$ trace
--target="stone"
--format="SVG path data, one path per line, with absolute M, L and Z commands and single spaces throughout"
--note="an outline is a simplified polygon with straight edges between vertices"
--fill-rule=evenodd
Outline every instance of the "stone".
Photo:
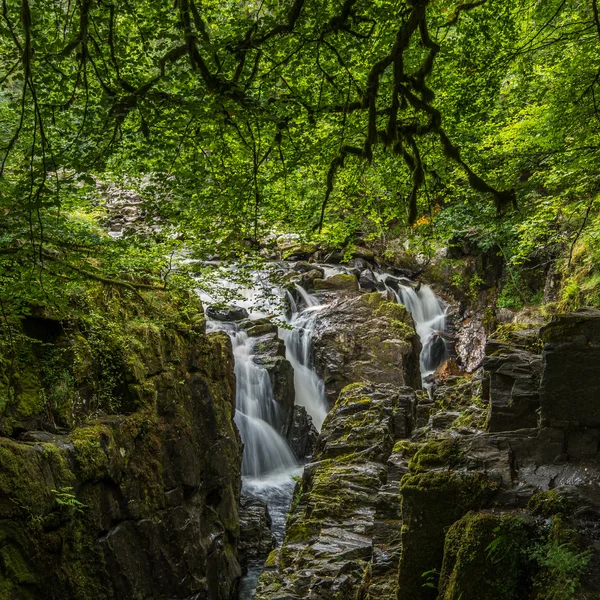
M 242 494 L 240 501 L 239 515 L 240 531 L 240 537 L 238 546 L 239 562 L 242 567 L 247 567 L 249 563 L 265 559 L 276 546 L 276 540 L 271 530 L 271 519 L 267 505 L 257 498 Z
M 348 261 L 347 267 L 350 269 L 357 270 L 360 272 L 371 268 L 371 264 L 366 260 L 362 258 L 353 258 Z
M 354 291 L 358 291 L 358 282 L 356 276 L 347 274 L 337 274 L 325 279 L 318 279 L 314 280 L 314 287 L 316 291 L 323 290 Z
M 310 262 L 304 261 L 298 261 L 291 267 L 294 271 L 302 273 L 306 273 L 310 271 L 316 271 L 320 273 L 322 278 L 324 275 L 324 269 L 320 266 Z
M 415 393 L 409 388 L 358 382 L 345 388 L 325 422 L 315 450 L 314 460 L 307 465 L 293 500 L 284 541 L 279 552 L 267 561 L 268 566 L 259 579 L 255 600 L 273 600 L 277 598 L 319 598 L 340 600 L 354 598 L 358 588 L 365 583 L 365 573 L 373 573 L 371 593 L 389 591 L 395 586 L 397 560 L 400 550 L 398 532 L 401 526 L 400 506 L 395 489 L 402 471 L 392 463 L 387 477 L 388 461 L 394 450 L 395 441 L 410 435 L 414 421 Z
M 324 380 L 327 398 L 332 405 L 342 388 L 351 383 L 359 381 L 370 381 L 376 383 L 389 383 L 399 386 L 408 385 L 414 388 L 420 388 L 419 360 L 420 343 L 415 331 L 412 318 L 404 306 L 390 301 L 376 292 L 349 297 L 341 297 L 319 313 L 313 337 L 313 350 L 316 369 Z
M 206 314 L 209 318 L 220 321 L 237 321 L 248 318 L 248 312 L 244 307 L 230 306 L 221 307 L 219 306 L 208 306 L 206 309 Z
M 95 312 L 103 316 L 103 328 L 90 333 L 88 325 L 73 318 L 63 321 L 64 330 L 45 349 L 58 349 L 51 364 L 69 385 L 62 384 L 60 397 L 45 380 L 29 378 L 27 388 L 30 412 L 37 394 L 49 393 L 62 434 L 35 431 L 17 412 L 23 399 L 17 396 L 13 412 L 3 411 L 0 426 L 13 432 L 16 418 L 24 430 L 20 440 L 0 437 L 0 524 L 2 543 L 0 597 L 73 600 L 135 598 L 218 598 L 234 600 L 241 571 L 237 558 L 238 512 L 242 444 L 233 420 L 235 409 L 235 381 L 231 343 L 225 333 L 206 334 L 198 329 L 192 316 L 193 299 L 179 309 L 176 299 L 167 292 L 154 293 L 151 312 L 143 305 L 135 304 L 135 321 L 122 316 L 132 314 L 130 305 L 105 308 L 90 291 L 89 302 L 96 301 Z M 33 355 L 24 340 L 20 349 L 38 374 L 48 369 L 47 355 Z M 43 425 L 45 408 L 33 420 Z M 21 379 L 28 373 L 19 366 Z
M 600 309 L 580 309 L 569 314 L 556 317 L 540 331 L 540 336 L 544 343 L 543 358 L 543 371 L 540 389 L 541 403 L 541 420 L 546 424 L 563 421 L 582 425 L 588 427 L 600 427 L 600 389 L 596 375 L 600 361 Z
M 484 363 L 484 369 L 489 378 L 489 394 L 490 412 L 488 424 L 489 431 L 505 431 L 536 427 L 540 402 L 539 388 L 542 371 L 542 358 L 538 355 L 516 346 L 501 341 L 489 340 L 486 349 L 486 355 Z
M 359 277 L 359 285 L 361 289 L 369 291 L 376 291 L 378 288 L 378 283 L 373 273 L 370 269 L 366 269 L 361 271 Z
M 276 334 L 278 330 L 277 326 L 270 318 L 264 317 L 266 318 L 254 319 L 247 319 L 239 323 L 239 327 L 245 331 L 251 337 L 257 337 L 272 333 Z
M 287 441 L 295 457 L 299 460 L 304 459 L 312 455 L 318 436 L 318 432 L 313 424 L 312 419 L 303 406 L 297 405 L 293 407 L 293 414 L 287 435 Z

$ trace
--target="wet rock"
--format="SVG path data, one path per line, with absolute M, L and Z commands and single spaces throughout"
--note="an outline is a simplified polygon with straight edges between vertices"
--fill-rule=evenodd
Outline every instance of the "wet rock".
M 293 414 L 290 426 L 287 435 L 287 441 L 295 457 L 300 460 L 312 455 L 318 437 L 318 433 L 314 425 L 310 416 L 304 406 L 293 406 Z
M 448 353 L 445 337 L 441 333 L 435 332 L 430 337 L 425 344 L 421 358 L 424 367 L 426 371 L 430 371 L 435 368 L 443 362 Z
M 490 412 L 488 424 L 489 431 L 505 431 L 536 427 L 538 418 L 537 413 L 540 406 L 540 399 L 539 388 L 542 369 L 542 357 L 512 344 L 501 341 L 489 340 L 486 349 L 487 355 L 484 362 L 484 369 L 489 378 L 489 390 L 487 399 L 490 404 Z
M 408 385 L 416 388 L 420 387 L 419 359 L 420 343 L 414 329 L 412 318 L 404 306 L 389 301 L 377 292 L 346 298 L 341 298 L 320 312 L 313 337 L 313 344 L 315 364 L 325 383 L 327 397 L 332 404 L 343 387 L 357 381 L 371 381 L 377 383 L 391 383 L 399 386 Z
M 356 276 L 347 274 L 337 274 L 325 279 L 316 279 L 314 282 L 314 287 L 317 291 L 321 290 L 358 291 L 358 282 Z
M 233 321 L 238 321 L 249 317 L 248 312 L 244 307 L 230 306 L 221 307 L 217 306 L 208 306 L 206 309 L 206 315 L 210 318 L 215 320 L 228 322 Z
M 361 272 L 367 269 L 370 269 L 372 265 L 366 260 L 362 258 L 352 258 L 347 265 L 349 269 L 358 270 L 356 271 Z
M 441 411 L 430 417 L 429 423 L 429 427 L 434 430 L 442 430 L 449 429 L 454 422 L 461 416 L 460 412 L 445 411 Z
M 556 318 L 541 330 L 540 335 L 545 344 L 543 354 L 544 364 L 540 391 L 541 395 L 541 419 L 546 424 L 577 424 L 589 427 L 600 427 L 600 402 L 598 402 L 598 380 L 595 375 L 600 363 L 600 309 L 580 309 L 574 312 Z
M 397 560 L 400 551 L 398 534 L 401 524 L 398 497 L 394 490 L 402 470 L 393 467 L 388 487 L 387 480 L 388 460 L 393 452 L 395 440 L 408 436 L 412 428 L 415 397 L 413 390 L 388 385 L 354 384 L 343 391 L 325 423 L 315 451 L 315 461 L 307 466 L 292 506 L 285 538 L 280 551 L 269 558 L 267 568 L 259 580 L 256 599 L 316 597 L 330 599 L 354 598 L 357 590 L 365 582 L 365 573 L 372 572 L 373 590 L 390 590 L 395 585 Z M 318 597 L 311 590 L 318 591 Z
M 240 535 L 238 549 L 240 566 L 246 567 L 249 562 L 265 559 L 276 546 L 276 540 L 271 530 L 271 519 L 267 505 L 259 499 L 241 494 L 239 511 Z
M 249 337 L 259 337 L 268 334 L 277 333 L 278 329 L 276 324 L 270 319 L 265 317 L 265 318 L 256 319 L 252 320 L 248 319 L 243 321 L 239 324 L 240 329 L 243 329 L 247 333 Z
M 279 425 L 280 433 L 285 436 L 292 426 L 293 420 L 295 395 L 294 378 L 294 370 L 289 361 L 285 358 L 286 352 L 284 343 L 274 331 L 257 337 L 253 347 L 254 354 L 253 361 L 267 371 L 271 384 L 274 399 L 277 404 L 279 412 Z
M 359 285 L 361 289 L 371 291 L 376 291 L 378 288 L 378 283 L 373 273 L 370 269 L 366 269 L 360 272 L 359 281 Z
M 317 271 L 321 273 L 321 277 L 325 276 L 324 275 L 324 269 L 318 265 L 314 263 L 309 262 L 305 261 L 298 261 L 291 267 L 294 271 L 302 273 L 306 273 L 312 271 Z
M 14 596 L 40 600 L 55 596 L 67 600 L 86 598 L 185 598 L 196 597 L 233 599 L 241 571 L 237 560 L 238 506 L 240 488 L 241 442 L 233 421 L 235 406 L 235 382 L 231 344 L 225 333 L 205 335 L 189 325 L 187 315 L 166 302 L 161 305 L 178 327 L 150 320 L 144 323 L 144 307 L 138 306 L 138 322 L 114 321 L 114 312 L 105 316 L 114 329 L 131 344 L 126 355 L 108 344 L 102 346 L 103 360 L 118 368 L 125 385 L 100 388 L 111 390 L 111 402 L 94 414 L 87 413 L 96 378 L 103 376 L 99 364 L 89 360 L 92 343 L 85 328 L 72 321 L 60 347 L 68 359 L 58 366 L 72 378 L 72 396 L 64 395 L 79 424 L 71 426 L 65 436 L 30 432 L 20 442 L 0 436 L 0 515 L 3 549 L 20 570 L 0 568 L 0 589 Z M 39 383 L 30 379 L 30 395 Z M 69 371 L 77 356 L 77 370 Z

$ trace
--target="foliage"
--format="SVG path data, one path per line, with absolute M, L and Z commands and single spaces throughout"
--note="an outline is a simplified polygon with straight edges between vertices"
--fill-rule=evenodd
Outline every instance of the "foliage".
M 537 271 L 545 272 L 558 258 L 565 291 L 559 301 L 562 309 L 599 301 L 597 264 L 599 115 L 600 29 L 592 4 L 568 0 L 460 3 L 454 0 L 384 0 L 228 2 L 181 0 L 169 5 L 155 0 L 34 4 L 27 0 L 6 0 L 0 22 L 0 295 L 3 335 L 10 337 L 10 323 L 40 305 L 64 306 L 84 279 L 132 289 L 193 285 L 173 263 L 184 249 L 200 259 L 216 255 L 236 260 L 282 233 L 297 232 L 302 239 L 341 249 L 356 239 L 376 246 L 384 256 L 390 240 L 401 238 L 414 253 L 432 257 L 438 244 L 467 238 L 480 251 L 498 248 L 507 264 L 507 284 L 500 294 L 500 305 L 512 308 L 541 299 Z M 111 219 L 111 207 L 124 189 L 137 195 L 145 231 L 115 239 L 98 226 Z M 589 260 L 577 252 L 582 244 L 591 250 Z M 471 280 L 469 294 L 477 293 L 478 281 Z M 518 210 L 506 211 L 516 198 Z

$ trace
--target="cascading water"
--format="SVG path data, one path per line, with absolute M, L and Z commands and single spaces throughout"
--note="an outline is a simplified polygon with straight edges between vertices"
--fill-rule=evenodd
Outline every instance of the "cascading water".
M 417 333 L 421 339 L 422 349 L 420 357 L 420 368 L 423 381 L 426 386 L 426 378 L 433 373 L 436 369 L 448 356 L 448 352 L 443 334 L 446 326 L 445 308 L 440 300 L 429 286 L 421 284 L 418 290 L 409 285 L 400 285 L 395 293 L 399 302 L 405 305 L 407 309 L 412 315 Z
M 312 364 L 312 334 L 314 330 L 318 313 L 325 305 L 320 305 L 315 296 L 311 295 L 301 286 L 296 285 L 296 289 L 306 307 L 300 311 L 292 295 L 288 293 L 288 297 L 291 309 L 291 316 L 288 322 L 290 329 L 280 329 L 280 336 L 284 341 L 286 348 L 286 356 L 294 369 L 295 401 L 297 405 L 304 406 L 312 417 L 314 426 L 319 432 L 328 411 L 325 395 L 324 384 L 315 371 Z
M 272 530 L 279 544 L 283 540 L 287 515 L 295 483 L 291 476 L 300 473 L 301 469 L 279 431 L 281 423 L 278 405 L 274 398 L 268 372 L 254 361 L 254 339 L 250 337 L 234 323 L 226 323 L 207 320 L 207 331 L 225 330 L 232 340 L 235 363 L 236 385 L 236 421 L 244 446 L 242 470 L 242 490 L 244 494 L 258 498 L 267 504 L 272 520 Z M 294 370 L 295 402 L 307 409 L 316 428 L 320 430 L 328 411 L 324 387 L 312 364 L 312 336 L 320 310 L 326 306 L 300 286 L 295 287 L 301 301 L 296 303 L 292 294 L 286 293 L 292 314 L 287 320 L 288 328 L 281 328 L 279 334 L 286 346 L 286 356 Z M 399 283 L 393 288 L 385 285 L 411 313 L 423 348 L 420 359 L 422 377 L 427 388 L 425 380 L 448 355 L 443 335 L 445 327 L 445 312 L 443 304 L 428 286 L 422 285 L 417 288 Z M 240 584 L 239 600 L 252 600 L 263 564 L 250 565 Z M 244 290 L 242 306 L 251 309 L 257 290 Z M 332 267 L 326 274 L 331 275 L 346 270 L 342 267 Z M 383 290 L 384 274 L 378 274 L 378 278 Z M 254 318 L 267 315 L 254 313 Z
M 236 408 L 235 419 L 244 447 L 242 463 L 242 475 L 253 478 L 262 477 L 272 473 L 283 472 L 295 468 L 297 463 L 286 442 L 278 432 L 280 422 L 279 407 L 274 398 L 270 379 L 267 371 L 255 363 L 253 359 L 254 340 L 232 323 L 225 323 L 207 320 L 207 331 L 225 330 L 232 341 L 235 364 L 234 370 L 236 377 Z

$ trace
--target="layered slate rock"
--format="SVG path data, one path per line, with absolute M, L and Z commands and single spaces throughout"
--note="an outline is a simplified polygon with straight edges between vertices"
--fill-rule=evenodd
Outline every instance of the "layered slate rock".
M 600 390 L 598 376 L 598 370 L 600 363 L 600 309 L 581 309 L 556 318 L 541 330 L 541 337 L 544 342 L 544 371 L 540 391 L 542 399 L 541 417 L 544 423 L 551 425 L 568 425 L 600 428 Z
M 426 406 L 433 427 L 418 430 L 409 443 L 405 442 L 396 448 L 399 468 L 406 472 L 399 485 L 402 502 L 402 552 L 398 567 L 397 599 L 488 600 L 511 600 L 534 597 L 593 597 L 600 592 L 600 530 L 598 526 L 600 511 L 600 428 L 594 425 L 594 412 L 590 409 L 592 386 L 600 386 L 600 377 L 582 358 L 587 348 L 593 356 L 598 312 L 586 310 L 559 317 L 542 330 L 543 352 L 537 330 L 516 324 L 503 326 L 487 346 L 490 412 L 487 431 L 467 432 L 456 424 L 464 419 L 469 393 L 467 384 L 439 386 Z M 582 370 L 570 383 L 581 386 L 572 393 L 561 384 L 567 367 L 575 370 L 578 360 L 586 367 L 586 383 L 578 383 Z M 463 414 L 453 423 L 448 416 L 452 407 Z M 534 418 L 536 406 L 543 419 Z
M 537 330 L 517 330 L 507 339 L 489 339 L 486 348 L 486 356 L 484 360 L 484 368 L 489 382 L 486 388 L 485 398 L 490 404 L 488 427 L 490 431 L 506 431 L 536 427 L 540 403 L 540 383 L 542 372 L 542 359 L 539 346 L 532 341 L 537 339 Z
M 328 400 L 332 405 L 343 387 L 356 381 L 367 381 L 420 388 L 419 360 L 420 343 L 415 331 L 411 315 L 403 306 L 387 299 L 385 295 L 374 292 L 341 297 L 320 312 L 313 338 L 314 358 L 317 370 L 324 380 Z
M 147 296 L 143 305 L 112 304 L 116 309 L 99 304 L 86 322 L 53 323 L 50 318 L 26 326 L 30 339 L 21 346 L 28 363 L 16 365 L 22 382 L 8 405 L 0 411 L 0 428 L 13 437 L 0 437 L 0 597 L 36 600 L 118 600 L 124 598 L 234 598 L 240 572 L 236 548 L 239 534 L 238 507 L 240 488 L 241 443 L 233 421 L 235 406 L 235 383 L 230 339 L 223 333 L 205 336 L 200 305 L 192 302 L 180 309 L 166 293 Z M 44 403 L 38 412 L 37 399 L 51 396 L 56 413 L 51 421 Z M 45 376 L 59 374 L 55 388 Z M 54 433 L 32 429 L 32 425 L 52 429 Z M 122 313 L 137 317 L 121 321 Z M 102 326 L 96 327 L 92 318 L 98 318 Z M 145 312 L 151 303 L 154 311 Z
M 356 590 L 368 580 L 375 579 L 380 590 L 394 587 L 399 546 L 398 532 L 400 520 L 398 499 L 388 487 L 388 462 L 396 441 L 409 435 L 414 417 L 415 394 L 413 390 L 384 384 L 358 383 L 344 389 L 326 420 L 315 451 L 315 461 L 308 465 L 296 490 L 283 546 L 269 557 L 255 597 L 259 600 L 282 598 L 342 599 L 355 597 Z
M 239 562 L 242 567 L 247 567 L 249 563 L 265 559 L 276 546 L 276 540 L 271 530 L 271 519 L 267 505 L 259 499 L 246 495 L 242 495 L 239 508 L 240 528 L 240 537 L 238 547 Z

